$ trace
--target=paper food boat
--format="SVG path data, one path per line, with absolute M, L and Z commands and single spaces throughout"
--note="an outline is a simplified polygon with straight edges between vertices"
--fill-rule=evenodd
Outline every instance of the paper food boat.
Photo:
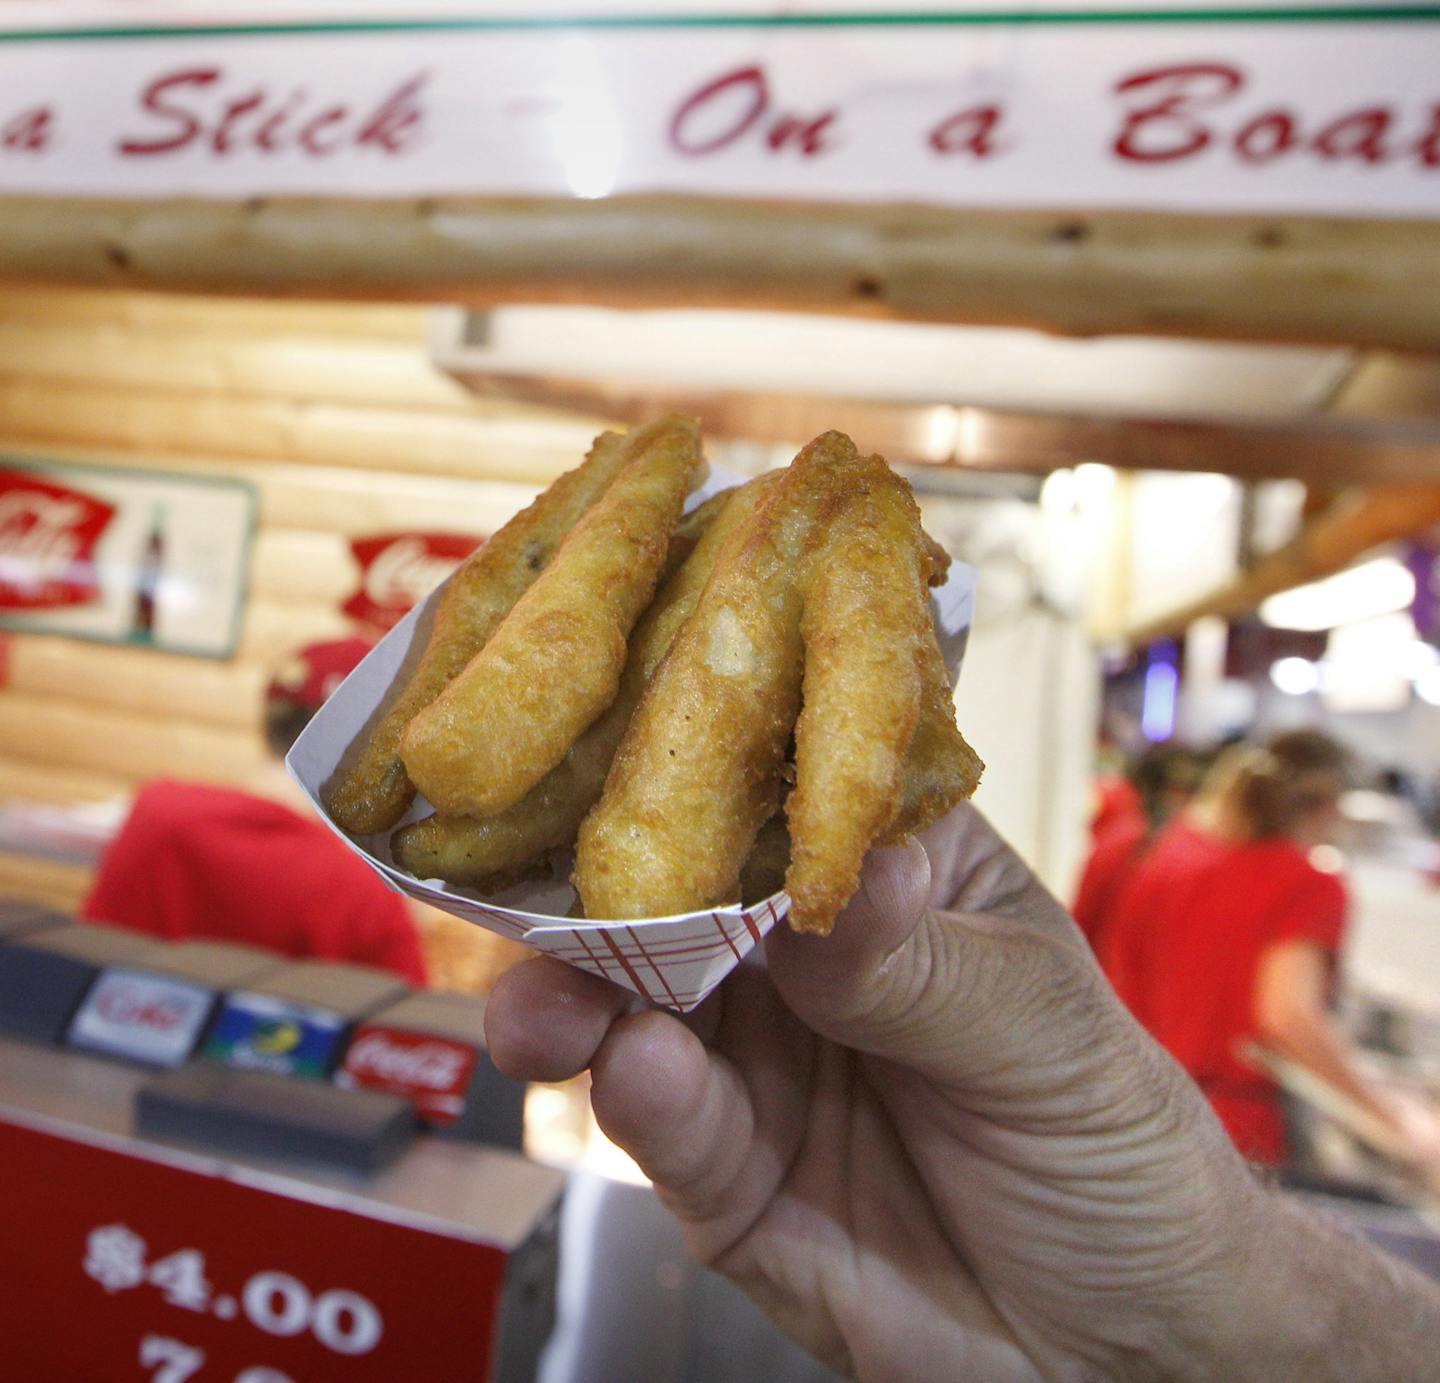
M 415 878 L 393 864 L 388 836 L 351 837 L 331 820 L 321 800 L 321 787 L 331 778 L 345 751 L 385 698 L 418 637 L 427 635 L 438 589 L 385 636 L 326 702 L 290 750 L 286 765 L 324 821 L 390 885 L 399 892 L 615 982 L 653 1002 L 683 1012 L 698 1005 L 788 911 L 789 899 L 782 891 L 757 904 L 625 922 L 577 920 L 568 915 L 577 897 L 568 880 L 570 859 L 559 860 L 553 879 L 520 884 L 493 895 Z M 946 583 L 931 592 L 939 643 L 954 682 L 974 615 L 975 573 L 969 566 L 953 563 Z M 741 479 L 712 469 L 711 480 L 691 497 L 689 508 Z M 429 815 L 433 808 L 419 797 L 404 822 Z

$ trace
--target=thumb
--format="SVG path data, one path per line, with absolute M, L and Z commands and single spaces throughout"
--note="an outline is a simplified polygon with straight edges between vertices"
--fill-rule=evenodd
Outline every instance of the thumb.
M 1022 862 L 989 828 L 971 827 L 956 860 L 932 859 L 918 841 L 871 853 L 862 872 L 860 888 L 828 937 L 799 935 L 778 927 L 766 947 L 771 980 L 794 1012 L 814 1030 L 840 1044 L 908 1066 L 940 1083 L 963 1086 L 971 1096 L 1040 1101 L 1074 1081 L 1078 1066 L 1113 1058 L 1138 1036 L 1099 973 L 1073 924 Z M 955 912 L 929 907 L 934 880 L 959 873 Z
M 838 918 L 829 936 L 793 932 L 788 926 L 776 927 L 767 943 L 767 962 L 772 978 L 786 999 L 802 1016 L 844 1022 L 867 1006 L 877 978 L 906 946 L 927 911 L 931 887 L 930 855 L 914 837 L 899 846 L 872 850 L 864 863 L 857 893 Z

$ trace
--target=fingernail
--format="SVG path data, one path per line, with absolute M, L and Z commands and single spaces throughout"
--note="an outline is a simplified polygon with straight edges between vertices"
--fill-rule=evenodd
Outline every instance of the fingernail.
M 883 915 L 910 904 L 917 893 L 923 898 L 928 898 L 930 869 L 928 855 L 918 840 L 912 837 L 898 845 L 876 849 L 870 853 L 861 875 L 861 892 L 872 907 Z

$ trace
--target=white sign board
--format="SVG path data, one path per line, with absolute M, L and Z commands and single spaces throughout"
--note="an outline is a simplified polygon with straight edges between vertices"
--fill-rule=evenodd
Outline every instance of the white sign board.
M 717 2 L 703 11 L 673 3 L 617 13 L 581 0 L 561 11 L 550 4 L 303 5 L 196 6 L 11 2 L 0 13 L 0 193 L 156 197 L 515 195 L 593 197 L 659 192 L 773 199 L 1000 207 L 1107 207 L 1418 217 L 1440 216 L 1440 5 L 1088 5 L 913 4 L 902 7 Z

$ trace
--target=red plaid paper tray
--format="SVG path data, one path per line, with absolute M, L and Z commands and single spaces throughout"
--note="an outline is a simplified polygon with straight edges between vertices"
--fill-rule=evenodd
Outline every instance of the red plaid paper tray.
M 396 867 L 389 852 L 388 836 L 352 837 L 331 821 L 320 798 L 321 787 L 333 774 L 345 750 L 379 706 L 406 659 L 418 630 L 425 630 L 438 590 L 394 627 L 333 694 L 293 746 L 286 765 L 322 819 L 392 887 L 406 895 L 611 980 L 660 1005 L 684 1012 L 698 1005 L 788 911 L 789 899 L 782 891 L 755 905 L 625 922 L 578 920 L 568 916 L 576 897 L 568 881 L 569 860 L 559 862 L 553 879 L 519 885 L 490 896 L 415 878 Z M 973 569 L 956 562 L 946 583 L 931 594 L 941 648 L 954 677 L 958 672 L 974 611 L 975 577 Z M 692 499 L 692 504 L 737 481 L 733 476 L 713 473 L 708 485 Z M 419 798 L 405 821 L 428 815 L 433 808 Z

